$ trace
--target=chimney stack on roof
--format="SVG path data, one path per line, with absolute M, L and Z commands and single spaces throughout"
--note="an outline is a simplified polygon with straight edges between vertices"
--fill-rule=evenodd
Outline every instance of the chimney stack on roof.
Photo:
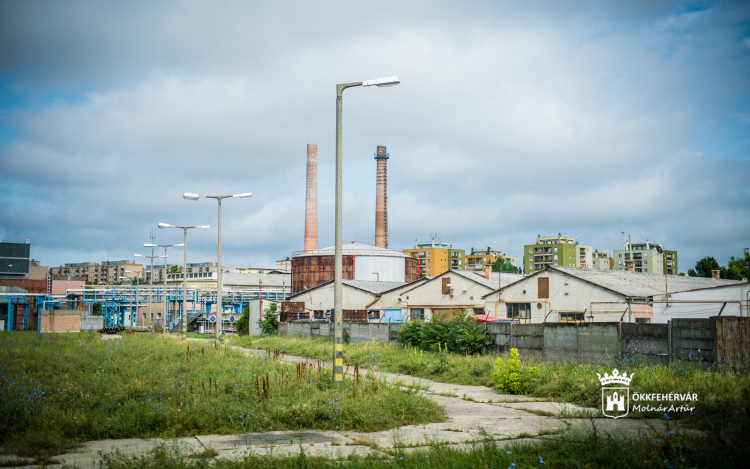
M 540 234 L 538 234 L 537 241 L 536 245 L 537 244 L 541 244 L 541 238 Z
M 712 270 L 711 272 L 713 281 L 714 280 L 719 280 L 720 278 L 720 270 Z
M 375 232 L 375 246 L 388 249 L 388 224 L 387 189 L 387 160 L 389 157 L 385 146 L 377 146 L 377 150 L 375 156 L 377 163 L 376 186 L 376 209 Z
M 492 264 L 488 264 L 484 266 L 484 271 L 485 277 L 489 280 L 493 279 L 492 278 Z
M 317 197 L 317 144 L 307 144 L 307 170 L 306 193 L 305 220 L 304 253 L 318 249 L 318 220 Z
M 635 268 L 635 262 L 631 260 L 626 260 L 625 263 L 626 271 L 633 273 L 636 273 Z

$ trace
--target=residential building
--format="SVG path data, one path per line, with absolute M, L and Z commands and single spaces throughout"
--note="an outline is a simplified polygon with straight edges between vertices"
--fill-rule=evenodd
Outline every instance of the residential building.
M 678 275 L 678 258 L 677 251 L 670 250 L 666 250 L 661 255 L 656 248 L 657 243 L 652 243 L 647 240 L 645 243 L 636 244 L 626 243 L 623 250 L 614 251 L 613 256 L 616 263 L 614 267 L 618 270 L 625 270 L 625 261 L 632 260 L 635 262 L 635 271 L 638 273 L 665 274 L 665 260 L 666 262 L 666 274 Z
M 579 244 L 575 238 L 564 237 L 559 233 L 557 237 L 544 237 L 538 236 L 536 244 L 524 246 L 524 273 L 531 274 L 552 265 L 556 265 L 581 268 L 593 268 L 592 255 L 593 250 L 591 245 L 587 245 Z
M 290 258 L 286 257 L 285 259 L 276 261 L 276 269 L 279 270 L 284 271 L 291 272 L 291 266 L 292 262 Z
M 217 263 L 213 262 L 205 262 L 201 263 L 188 263 L 187 266 L 188 279 L 205 279 L 216 278 L 216 273 L 218 272 Z M 163 274 L 164 270 L 164 264 L 154 265 L 154 283 L 164 282 Z M 144 275 L 144 282 L 150 282 L 151 274 L 150 270 L 151 266 L 149 264 L 145 266 Z M 167 264 L 167 267 L 170 272 L 173 265 L 177 265 L 179 273 L 182 274 L 184 266 L 176 264 Z M 168 277 L 168 280 L 174 279 L 174 273 L 172 277 Z M 227 270 L 225 267 L 225 273 Z
M 501 250 L 494 250 L 489 247 L 487 249 L 475 250 L 472 246 L 470 255 L 466 255 L 466 270 L 477 271 L 483 271 L 486 266 L 492 264 L 498 257 L 503 258 L 506 263 L 508 263 L 517 268 L 518 261 L 516 256 L 510 256 L 503 254 Z
M 143 265 L 137 264 L 135 260 L 123 260 L 119 261 L 104 261 L 99 264 L 91 262 L 77 263 L 68 263 L 61 267 L 56 267 L 50 268 L 50 275 L 55 276 L 67 276 L 84 278 L 86 282 L 97 284 L 111 284 L 122 281 L 122 277 L 127 277 L 131 279 L 143 279 Z
M 417 259 L 418 260 L 419 276 L 430 276 L 434 277 L 453 269 L 456 270 L 466 270 L 465 254 L 465 250 L 458 249 L 454 249 L 452 245 L 442 242 L 442 239 L 432 236 L 430 242 L 420 242 L 415 239 L 415 245 L 413 249 L 404 249 L 403 253 Z
M 596 269 L 605 270 L 613 270 L 614 264 L 614 259 L 606 252 L 598 252 L 598 250 L 592 254 L 592 268 Z
M 626 271 L 579 268 L 551 265 L 544 269 L 485 295 L 487 315 L 508 319 L 517 319 L 522 322 L 533 323 L 578 322 L 615 322 L 648 323 L 653 322 L 653 300 L 667 291 L 671 293 L 723 285 L 734 285 L 744 283 L 732 280 L 674 276 L 665 284 L 663 275 L 637 274 L 631 270 Z
M 31 259 L 29 262 L 29 271 L 25 278 L 31 280 L 46 280 L 49 274 L 49 268 L 46 266 L 41 266 L 38 260 Z

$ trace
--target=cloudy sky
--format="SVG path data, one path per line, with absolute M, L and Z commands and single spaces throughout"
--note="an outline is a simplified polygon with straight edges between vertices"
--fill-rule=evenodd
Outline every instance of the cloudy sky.
M 190 261 L 215 261 L 217 209 L 215 200 L 183 201 L 181 193 L 227 194 L 251 191 L 253 198 L 227 200 L 223 206 L 223 257 L 227 266 L 270 266 L 303 246 L 306 144 L 318 143 L 320 247 L 334 244 L 335 84 L 398 74 L 402 85 L 390 88 L 353 88 L 344 93 L 344 241 L 374 241 L 375 147 L 388 146 L 390 248 L 401 250 L 439 230 L 444 241 L 465 249 L 491 246 L 516 256 L 538 236 L 569 235 L 604 252 L 620 249 L 622 224 L 635 241 L 654 240 L 680 252 L 680 271 L 687 271 L 701 256 L 715 256 L 721 264 L 750 246 L 750 5 L 746 2 L 601 1 L 559 2 L 462 1 L 299 2 L 181 1 L 152 2 L 50 1 L 0 2 L 0 241 L 31 240 L 32 256 L 47 265 L 133 258 L 157 223 L 212 225 L 210 230 L 190 232 Z M 159 230 L 158 243 L 182 242 L 181 230 Z

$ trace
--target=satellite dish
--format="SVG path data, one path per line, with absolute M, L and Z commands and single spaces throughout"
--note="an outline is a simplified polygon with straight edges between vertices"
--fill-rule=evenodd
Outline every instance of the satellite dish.
M 664 250 L 662 245 L 660 244 L 656 244 L 655 247 L 659 254 L 663 254 Z

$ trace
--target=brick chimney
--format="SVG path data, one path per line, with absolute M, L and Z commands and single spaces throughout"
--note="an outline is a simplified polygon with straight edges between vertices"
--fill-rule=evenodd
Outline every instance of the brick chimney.
M 492 278 L 492 265 L 490 264 L 488 264 L 484 266 L 484 271 L 485 277 L 489 280 L 493 279 Z
M 306 193 L 305 218 L 304 252 L 307 252 L 318 249 L 318 220 L 317 197 L 317 144 L 307 144 L 307 170 Z
M 717 280 L 721 279 L 720 278 L 720 270 L 713 270 L 711 271 L 712 277 L 712 279 Z
M 635 262 L 633 261 L 626 260 L 625 263 L 626 271 L 633 273 L 636 273 L 635 268 Z
M 540 244 L 541 240 L 541 236 L 539 235 L 538 235 L 536 244 L 538 244 L 536 245 Z
M 389 157 L 385 146 L 377 146 L 377 150 L 375 156 L 377 162 L 376 183 L 376 209 L 375 232 L 375 246 L 388 249 L 388 221 L 387 186 L 387 161 Z

